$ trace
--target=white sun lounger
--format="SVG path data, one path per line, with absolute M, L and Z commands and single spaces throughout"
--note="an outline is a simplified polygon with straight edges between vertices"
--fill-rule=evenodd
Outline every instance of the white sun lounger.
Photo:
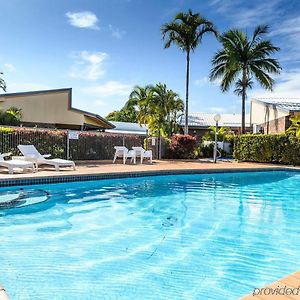
M 23 169 L 23 172 L 26 169 L 30 169 L 34 172 L 36 169 L 35 170 L 35 165 L 34 163 L 30 161 L 14 159 L 10 160 L 4 160 L 4 157 L 9 156 L 10 156 L 10 153 L 5 153 L 7 154 L 0 154 L 0 166 L 8 169 L 9 174 L 13 174 L 15 168 L 19 168 Z
M 113 161 L 114 164 L 115 162 L 118 157 L 123 158 L 123 164 L 126 164 L 127 158 L 131 158 L 131 162 L 135 162 L 133 163 L 136 164 L 136 152 L 133 150 L 129 150 L 124 146 L 115 146 L 114 149 L 116 150 L 115 153 Z
M 34 163 L 35 162 L 37 169 L 39 165 L 43 165 L 44 164 L 54 166 L 56 171 L 59 171 L 60 167 L 72 167 L 74 171 L 75 169 L 75 164 L 73 161 L 62 159 L 47 159 L 47 157 L 52 156 L 48 154 L 46 155 L 41 155 L 35 147 L 34 145 L 18 145 L 18 148 L 23 155 L 24 155 L 25 159 Z
M 152 163 L 152 150 L 146 150 L 142 147 L 132 147 L 133 151 L 134 149 L 136 153 L 136 157 L 140 157 L 141 161 L 141 165 L 143 163 L 143 159 L 146 158 L 147 158 L 151 161 L 149 162 Z

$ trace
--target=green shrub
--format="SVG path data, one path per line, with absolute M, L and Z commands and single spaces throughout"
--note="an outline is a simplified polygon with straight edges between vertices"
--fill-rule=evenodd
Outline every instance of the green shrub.
M 277 135 L 270 134 L 260 135 L 247 134 L 236 137 L 234 146 L 234 150 L 233 157 L 241 161 L 265 162 L 269 162 L 286 164 L 299 165 L 300 163 L 300 138 L 293 135 L 289 135 L 285 134 Z
M 201 144 L 196 148 L 195 153 L 195 157 L 200 158 L 209 158 L 213 157 L 214 147 L 214 143 L 212 143 L 210 144 L 205 146 L 202 144 Z M 231 156 L 223 150 L 224 149 L 218 148 L 218 152 L 219 151 L 217 154 L 218 157 L 220 152 L 221 156 L 222 157 L 226 157 Z
M 202 138 L 203 141 L 213 141 L 215 140 L 215 136 L 216 128 L 215 126 L 210 126 L 208 131 L 206 131 Z M 229 133 L 229 129 L 226 127 L 221 127 L 218 129 L 218 133 L 217 138 L 219 142 L 225 141 L 225 137 L 228 135 L 233 135 Z

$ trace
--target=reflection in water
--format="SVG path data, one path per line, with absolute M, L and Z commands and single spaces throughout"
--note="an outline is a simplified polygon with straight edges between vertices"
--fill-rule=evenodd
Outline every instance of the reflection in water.
M 49 200 L 50 198 L 50 194 L 46 191 L 41 189 L 33 190 L 26 190 L 22 188 L 21 187 L 18 193 L 14 192 L 12 193 L 8 192 L 0 194 L 0 209 L 9 209 L 20 208 L 26 206 L 35 205 Z

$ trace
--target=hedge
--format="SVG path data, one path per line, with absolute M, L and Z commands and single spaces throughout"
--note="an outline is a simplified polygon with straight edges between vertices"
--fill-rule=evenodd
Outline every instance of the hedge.
M 300 138 L 293 135 L 281 134 L 282 135 L 264 134 L 255 135 L 253 134 L 245 134 L 235 138 L 233 157 L 241 161 L 261 162 L 274 163 L 279 163 L 293 165 L 300 165 Z
M 21 155 L 16 147 L 20 144 L 33 144 L 43 154 L 50 154 L 54 157 L 61 158 L 67 158 L 67 130 L 38 129 L 19 127 L 0 127 L 0 153 L 10 152 L 14 155 Z M 114 146 L 120 146 L 124 145 L 129 148 L 133 146 L 143 146 L 144 136 L 116 134 L 102 132 L 80 131 L 78 140 L 70 140 L 69 147 L 70 159 L 77 160 L 99 160 L 112 159 L 115 152 Z

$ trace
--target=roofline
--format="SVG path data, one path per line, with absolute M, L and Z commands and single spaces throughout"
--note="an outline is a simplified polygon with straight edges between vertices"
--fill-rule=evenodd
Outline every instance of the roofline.
M 256 98 L 250 100 L 253 101 L 257 103 L 261 103 L 266 105 L 269 106 L 273 106 L 273 107 L 277 105 L 274 103 L 268 102 L 258 99 L 254 99 Z M 290 110 L 280 107 L 277 107 L 277 109 L 278 109 L 285 112 L 290 113 Z
M 59 88 L 61 89 L 42 90 L 23 92 L 12 93 L 2 94 L 1 93 L 0 98 L 10 97 L 12 96 L 35 95 L 57 93 L 63 92 L 67 92 L 68 94 L 68 109 L 78 113 L 81 113 L 86 115 L 97 119 L 111 127 L 112 128 L 108 128 L 111 129 L 115 128 L 115 126 L 104 118 L 99 115 L 72 107 L 72 88 Z
M 269 105 L 275 105 L 276 107 L 276 102 L 268 102 L 266 97 L 266 101 L 260 99 L 254 98 L 250 100 L 252 101 L 262 103 Z M 280 107 L 278 107 L 276 108 L 289 113 L 294 112 L 299 112 L 300 110 L 300 109 L 291 109 L 291 110 Z M 300 102 L 294 102 L 282 101 L 278 101 L 279 103 L 290 104 L 299 104 L 300 106 Z M 288 99 L 293 100 L 298 99 L 300 98 L 271 98 L 276 100 L 282 99 L 280 100 Z
M 11 93 L 1 94 L 0 97 L 20 96 L 25 95 L 31 95 L 38 94 L 36 95 L 43 94 L 51 93 L 56 92 L 54 93 L 63 92 L 68 92 L 72 90 L 72 88 L 62 88 L 58 89 L 42 90 L 33 91 L 21 92 Z
M 207 129 L 212 126 L 215 127 L 215 125 L 189 125 L 189 129 Z M 222 125 L 220 126 L 219 124 L 219 127 L 227 127 L 231 128 L 235 127 L 240 128 L 241 126 L 241 124 L 237 124 L 231 125 L 233 124 L 229 125 L 231 124 L 227 125 Z M 246 123 L 245 126 L 247 127 L 251 127 L 251 124 L 250 123 Z M 180 127 L 184 127 L 184 124 L 179 124 Z
M 107 129 L 112 129 L 116 127 L 111 123 L 99 115 L 89 112 L 79 109 L 72 107 L 72 88 L 69 88 L 68 91 L 68 109 L 78 113 L 81 113 L 91 117 L 93 117 L 97 119 L 111 127 Z
M 116 126 L 114 125 L 110 122 L 104 118 L 97 114 L 92 113 L 82 110 L 72 107 L 69 107 L 69 109 L 75 112 L 84 114 L 88 116 L 93 117 L 111 126 L 112 127 L 111 129 L 115 128 Z
M 128 133 L 129 134 L 144 135 L 146 136 L 147 135 L 147 131 L 140 131 L 128 130 L 124 130 L 110 129 L 106 129 L 105 132 L 113 133 L 124 134 Z

